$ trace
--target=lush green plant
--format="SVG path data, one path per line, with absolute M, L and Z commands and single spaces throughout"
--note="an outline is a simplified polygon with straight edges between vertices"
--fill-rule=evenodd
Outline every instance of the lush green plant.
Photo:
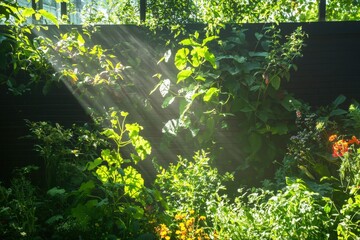
M 222 132 L 238 132 L 238 136 L 233 136 L 243 148 L 239 156 L 242 160 L 241 169 L 245 169 L 252 165 L 256 170 L 257 175 L 260 179 L 264 173 L 264 169 L 269 167 L 272 161 L 283 154 L 278 149 L 285 136 L 292 128 L 289 122 L 292 117 L 293 106 L 299 104 L 297 100 L 281 88 L 281 81 L 289 80 L 289 71 L 296 67 L 293 63 L 294 58 L 301 56 L 300 51 L 303 45 L 304 34 L 300 28 L 283 40 L 279 31 L 273 28 L 269 29 L 262 34 L 256 33 L 258 40 L 257 46 L 264 49 L 255 48 L 250 50 L 246 39 L 245 30 L 234 27 L 230 32 L 221 37 L 209 33 L 202 39 L 197 31 L 181 41 L 174 57 L 174 63 L 178 72 L 176 76 L 159 74 L 160 82 L 152 92 L 158 89 L 164 98 L 162 108 L 175 106 L 178 110 L 177 118 L 170 119 L 164 126 L 163 131 L 166 135 L 185 139 L 186 143 L 192 141 L 195 148 L 210 147 L 216 150 L 216 142 L 220 141 Z M 169 49 L 162 60 L 168 61 L 172 55 Z M 267 159 L 263 158 L 266 150 Z M 261 162 L 261 167 L 255 164 Z
M 44 162 L 38 164 L 44 167 L 46 187 L 48 188 L 60 185 L 66 188 L 75 186 L 71 186 L 71 184 L 76 186 L 83 181 L 85 177 L 82 171 L 83 166 L 88 161 L 98 155 L 100 149 L 109 145 L 101 136 L 96 126 L 90 126 L 90 124 L 86 124 L 83 126 L 78 126 L 74 124 L 71 128 L 65 128 L 58 124 L 53 124 L 41 121 L 39 122 L 32 122 L 28 120 L 26 122 L 30 132 L 29 138 L 35 140 L 35 150 L 37 151 Z
M 58 26 L 59 22 L 55 16 L 43 9 L 35 10 L 31 8 L 22 7 L 15 3 L 0 2 L 0 7 L 3 11 L 0 12 L 1 20 L 5 26 L 0 34 L 1 38 L 0 37 L 1 53 L 7 57 L 1 61 L 4 61 L 1 67 L 3 71 L 7 73 L 7 75 L 1 75 L 1 83 L 7 85 L 10 91 L 11 91 L 16 95 L 20 95 L 27 91 L 29 91 L 32 84 L 41 82 L 45 82 L 48 77 L 52 75 L 53 71 L 50 64 L 45 56 L 43 43 L 46 39 L 40 38 L 33 39 L 31 36 L 33 31 L 46 30 L 47 26 L 36 25 L 27 23 L 28 19 L 33 17 L 37 20 L 43 18 Z
M 339 221 L 337 227 L 337 231 L 338 239 L 358 239 L 360 232 L 360 201 L 359 186 L 351 186 L 349 197 L 344 204 L 340 210 L 338 217 L 339 217 Z
M 90 24 L 90 25 L 97 24 L 139 24 L 140 22 L 139 1 L 133 1 L 127 0 L 115 1 L 111 0 L 101 1 L 95 1 L 91 0 L 93 1 L 89 1 L 85 4 L 81 13 L 83 22 L 85 25 Z
M 212 235 L 213 233 L 206 226 L 208 222 L 210 225 L 214 217 L 214 212 L 221 197 L 222 193 L 226 189 L 223 183 L 232 179 L 232 175 L 228 173 L 222 176 L 216 168 L 211 167 L 209 155 L 203 150 L 195 153 L 192 161 L 179 157 L 179 161 L 175 164 L 171 164 L 168 169 L 160 168 L 155 184 L 163 194 L 165 209 L 170 219 L 174 224 L 165 223 L 165 225 L 159 225 L 157 232 L 160 232 L 166 228 L 170 227 L 174 237 L 177 234 L 180 240 L 182 233 L 189 237 L 196 232 L 194 226 L 195 220 L 203 223 L 195 226 L 205 235 Z M 183 231 L 182 227 L 185 221 L 191 221 L 191 226 L 186 226 L 187 231 Z
M 122 238 L 127 238 L 136 237 L 149 231 L 145 210 L 149 205 L 154 203 L 151 195 L 151 191 L 144 186 L 144 181 L 141 175 L 132 165 L 148 157 L 151 152 L 151 147 L 149 142 L 142 137 L 139 133 L 142 129 L 140 125 L 136 123 L 131 124 L 125 123 L 128 113 L 111 111 L 110 128 L 105 128 L 102 134 L 115 143 L 115 147 L 113 150 L 109 149 L 102 150 L 101 157 L 97 158 L 93 161 L 88 163 L 87 170 L 91 171 L 101 184 L 99 188 L 104 194 L 102 201 L 95 199 L 88 200 L 85 204 L 81 203 L 74 209 L 74 213 L 79 220 L 82 219 L 82 214 L 78 215 L 76 209 L 86 207 L 91 203 L 89 207 L 96 211 L 96 206 L 104 206 L 107 213 Z M 121 152 L 128 145 L 133 147 L 135 152 L 130 154 L 129 158 L 125 158 Z
M 323 207 L 332 204 L 330 200 L 322 197 L 317 193 L 312 192 L 301 179 L 291 180 L 290 177 L 287 181 L 287 186 L 282 190 L 276 193 L 266 190 L 258 189 L 249 194 L 244 193 L 241 197 L 236 198 L 235 203 L 231 204 L 226 203 L 220 204 L 215 215 L 214 223 L 220 237 L 220 239 L 329 239 L 332 233 L 333 221 L 330 217 L 330 207 Z
M 38 228 L 38 220 L 36 215 L 39 203 L 36 193 L 36 189 L 34 185 L 33 186 L 26 175 L 37 168 L 33 166 L 29 166 L 16 170 L 16 177 L 12 180 L 10 188 L 6 188 L 0 185 L 0 216 L 1 220 L 0 229 L 0 237 L 3 239 L 35 239 Z
M 315 110 L 310 109 L 309 106 L 304 105 L 298 108 L 296 123 L 298 130 L 297 134 L 291 137 L 288 146 L 288 150 L 281 167 L 278 172 L 278 176 L 282 182 L 285 176 L 297 176 L 318 182 L 324 177 L 328 178 L 332 176 L 337 178 L 339 169 L 342 165 L 336 158 L 338 154 L 332 154 L 331 149 L 335 146 L 328 140 L 335 141 L 337 136 L 352 137 L 354 132 L 358 132 L 359 128 L 358 120 L 359 110 L 357 104 L 352 104 L 347 111 L 342 108 L 346 98 L 341 95 L 327 106 L 323 106 Z M 347 145 L 348 141 L 338 139 L 340 148 L 343 141 Z
M 148 0 L 146 8 L 147 18 L 146 24 L 157 27 L 174 24 L 203 23 L 217 24 L 222 23 L 248 23 L 271 22 L 305 22 L 318 21 L 319 16 L 318 7 L 319 1 L 301 0 L 296 2 L 283 0 L 278 1 L 264 0 L 255 0 L 251 1 L 239 0 L 210 0 L 206 1 L 200 0 L 180 0 L 176 1 L 172 0 L 161 1 L 157 0 Z M 101 3 L 95 1 L 91 1 L 83 8 L 90 11 L 83 12 L 84 19 L 86 23 L 126 24 L 130 23 L 134 24 L 139 23 L 139 1 L 122 1 L 114 2 L 109 0 Z M 326 12 L 326 19 L 330 21 L 358 20 L 360 18 L 359 13 L 360 4 L 356 1 L 340 0 L 327 1 Z

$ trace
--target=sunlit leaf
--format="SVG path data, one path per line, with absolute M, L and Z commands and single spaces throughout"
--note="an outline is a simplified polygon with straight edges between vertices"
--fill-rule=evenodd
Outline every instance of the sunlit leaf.
M 162 132 L 166 134 L 170 134 L 171 135 L 176 136 L 178 131 L 178 120 L 174 119 L 172 119 L 168 121 L 162 129 Z
M 217 67 L 216 62 L 216 58 L 214 54 L 208 51 L 206 51 L 205 54 L 205 59 L 209 62 L 210 62 L 214 69 L 218 68 Z
M 185 69 L 181 71 L 177 74 L 177 83 L 184 81 L 186 79 L 191 76 L 192 72 L 192 70 L 190 69 Z
M 59 26 L 58 20 L 57 20 L 56 16 L 55 16 L 51 13 L 43 9 L 38 10 L 38 12 L 45 18 L 49 20 L 54 24 L 57 26 Z
M 188 59 L 187 58 L 190 52 L 189 49 L 185 48 L 182 48 L 178 50 L 175 56 L 175 61 L 174 59 L 175 66 L 176 66 L 178 70 L 182 70 L 186 68 Z
M 170 85 L 171 83 L 169 79 L 166 79 L 162 81 L 159 87 L 159 90 L 162 97 L 165 97 L 168 93 L 170 89 Z
M 170 58 L 172 53 L 171 50 L 172 49 L 170 49 L 166 51 L 164 55 L 164 58 L 165 62 L 168 62 L 169 58 Z
M 22 17 L 26 18 L 32 16 L 35 12 L 36 11 L 32 8 L 25 8 L 22 12 L 22 14 L 21 12 Z
M 166 108 L 167 107 L 173 103 L 175 99 L 175 96 L 168 96 L 168 98 L 167 96 L 163 102 L 162 107 L 162 108 Z
M 217 96 L 219 92 L 219 89 L 214 87 L 210 87 L 212 88 L 208 89 L 203 98 L 204 102 L 207 102 L 211 100 L 211 99 L 214 95 Z

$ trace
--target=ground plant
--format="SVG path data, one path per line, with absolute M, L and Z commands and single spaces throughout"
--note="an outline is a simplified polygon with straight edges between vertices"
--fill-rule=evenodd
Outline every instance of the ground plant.
M 75 124 L 67 126 L 54 122 L 25 120 L 29 133 L 26 138 L 33 141 L 38 160 L 37 164 L 16 168 L 10 184 L 0 183 L 0 239 L 54 240 L 61 239 L 220 239 L 360 239 L 360 104 L 354 99 L 349 105 L 346 96 L 341 95 L 328 105 L 313 107 L 285 90 L 283 82 L 291 80 L 290 72 L 298 70 L 294 60 L 301 57 L 306 34 L 300 27 L 285 36 L 275 24 L 264 24 L 263 28 L 253 33 L 236 23 L 248 22 L 310 20 L 316 18 L 315 2 L 257 1 L 148 1 L 147 21 L 139 23 L 137 1 L 107 1 L 102 2 L 88 1 L 84 26 L 59 29 L 66 17 L 60 20 L 44 10 L 22 7 L 12 1 L 0 2 L 0 17 L 4 27 L 0 34 L 0 53 L 7 57 L 1 60 L 0 82 L 15 96 L 23 95 L 40 86 L 46 95 L 56 84 L 65 84 L 78 98 L 93 121 L 83 125 Z M 104 28 L 96 23 L 142 24 L 143 35 L 152 40 L 153 48 L 141 56 L 139 46 L 131 42 L 115 43 L 95 41 Z M 358 7 L 357 0 L 351 5 L 346 1 L 329 1 L 330 16 L 336 19 L 355 19 L 359 14 L 353 9 L 342 15 L 336 12 L 342 2 L 346 8 Z M 54 24 L 55 36 L 49 36 L 49 26 L 29 24 L 30 19 L 38 21 L 45 19 Z M 147 137 L 148 126 L 160 131 L 160 135 Z M 145 177 L 145 166 L 156 173 L 150 177 Z M 228 137 L 235 143 L 223 147 L 222 141 Z M 199 22 L 209 23 L 190 27 L 185 24 Z M 177 24 L 171 27 L 167 26 L 171 21 Z M 173 9 L 166 7 L 172 3 Z M 242 146 L 241 150 L 232 146 Z

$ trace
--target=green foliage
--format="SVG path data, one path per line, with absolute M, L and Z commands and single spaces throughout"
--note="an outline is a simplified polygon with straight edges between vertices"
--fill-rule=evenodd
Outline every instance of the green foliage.
M 250 48 L 246 39 L 245 30 L 235 27 L 229 31 L 219 35 L 212 35 L 209 30 L 204 38 L 200 38 L 200 33 L 196 32 L 181 40 L 174 57 L 174 64 L 178 72 L 174 78 L 163 77 L 152 92 L 158 89 L 164 98 L 162 106 L 164 108 L 173 106 L 178 109 L 178 118 L 170 119 L 163 128 L 163 132 L 169 136 L 184 138 L 186 142 L 193 142 L 194 147 L 201 148 L 211 147 L 216 150 L 216 142 L 221 141 L 219 131 L 226 131 L 239 133 L 234 138 L 238 139 L 243 147 L 242 153 L 243 163 L 238 169 L 245 169 L 254 163 L 262 162 L 262 166 L 255 169 L 260 179 L 264 173 L 264 169 L 277 157 L 282 155 L 277 144 L 281 143 L 284 135 L 288 134 L 292 127 L 288 123 L 292 117 L 291 110 L 300 103 L 281 87 L 281 81 L 288 81 L 290 77 L 289 72 L 296 67 L 293 63 L 294 58 L 300 57 L 305 35 L 300 28 L 283 40 L 279 31 L 271 27 L 264 32 L 254 34 L 258 41 L 254 49 Z M 263 151 L 267 151 L 268 158 L 264 159 Z M 238 123 L 231 126 L 230 121 Z M 168 56 L 172 49 L 166 52 Z
M 352 239 L 358 239 L 360 232 L 360 197 L 359 190 L 358 186 L 353 186 L 349 197 L 342 207 L 340 211 L 339 223 L 338 224 L 337 229 L 338 240 Z
M 139 1 L 124 0 L 116 1 L 112 0 L 100 1 L 96 1 L 92 0 L 86 2 L 81 13 L 84 25 L 103 24 L 139 24 L 140 22 Z
M 202 150 L 195 153 L 192 161 L 179 157 L 177 164 L 171 164 L 168 169 L 160 168 L 159 173 L 156 179 L 156 184 L 164 196 L 166 204 L 166 209 L 170 216 L 174 216 L 178 213 L 183 213 L 192 210 L 199 214 L 205 214 L 214 209 L 222 191 L 226 189 L 223 184 L 224 182 L 232 179 L 232 175 L 230 174 L 221 175 L 216 168 L 211 168 L 209 154 Z
M 0 237 L 3 239 L 34 239 L 38 230 L 36 213 L 39 203 L 36 194 L 36 188 L 31 183 L 26 175 L 32 171 L 37 169 L 37 167 L 32 166 L 28 166 L 17 170 L 15 178 L 12 180 L 10 188 L 6 188 L 0 184 L 0 216 L 1 220 L 0 229 Z
M 278 178 L 282 179 L 286 176 L 296 176 L 319 182 L 324 177 L 338 176 L 340 167 L 344 169 L 346 161 L 341 164 L 336 157 L 332 156 L 332 144 L 329 140 L 330 135 L 338 135 L 351 140 L 352 134 L 359 131 L 358 118 L 359 109 L 356 104 L 352 104 L 347 112 L 342 106 L 345 100 L 344 96 L 340 95 L 330 105 L 321 107 L 316 110 L 312 110 L 308 106 L 304 105 L 297 110 L 297 116 L 296 123 L 298 130 L 297 134 L 291 137 L 288 144 L 288 150 L 282 166 L 278 172 Z M 342 174 L 345 176 L 350 177 L 348 174 Z
M 323 198 L 318 194 L 311 191 L 301 179 L 293 180 L 288 179 L 287 186 L 282 190 L 275 193 L 267 190 L 259 189 L 236 199 L 234 203 L 229 205 L 225 203 L 217 209 L 215 225 L 221 239 L 329 239 L 331 235 L 331 228 L 334 222 L 330 217 L 329 212 L 323 207 L 330 201 Z
M 72 187 L 71 184 L 77 184 L 83 180 L 85 176 L 82 173 L 82 165 L 99 154 L 100 149 L 109 145 L 106 141 L 100 137 L 100 133 L 96 126 L 92 126 L 88 124 L 81 126 L 74 125 L 70 128 L 67 129 L 60 125 L 41 121 L 39 122 L 32 122 L 28 120 L 26 122 L 30 132 L 29 138 L 33 139 L 35 142 L 35 151 L 37 151 L 44 162 L 38 164 L 44 166 L 46 187 L 50 188 L 57 185 Z
M 29 91 L 32 84 L 46 81 L 44 77 L 50 76 L 53 72 L 50 64 L 45 56 L 44 50 L 44 46 L 47 39 L 41 38 L 33 39 L 31 36 L 33 31 L 46 30 L 46 26 L 35 25 L 26 23 L 29 19 L 33 18 L 38 21 L 43 18 L 55 25 L 59 27 L 59 22 L 55 16 L 43 9 L 35 10 L 31 8 L 22 7 L 15 3 L 0 2 L 0 7 L 1 10 L 0 15 L 2 23 L 6 26 L 0 34 L 1 55 L 2 54 L 6 56 L 2 65 L 1 69 L 8 72 L 8 75 L 1 75 L 0 82 L 7 85 L 10 91 L 11 91 L 16 95 L 20 95 L 27 91 Z M 30 77 L 30 82 L 29 80 L 21 82 L 22 75 L 26 75 Z

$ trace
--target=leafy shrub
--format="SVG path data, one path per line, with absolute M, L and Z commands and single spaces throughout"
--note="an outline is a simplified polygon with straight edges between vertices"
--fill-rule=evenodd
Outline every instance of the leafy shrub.
M 212 220 L 215 216 L 214 213 L 221 198 L 221 192 L 225 189 L 223 182 L 232 179 L 232 175 L 228 173 L 224 175 L 220 175 L 217 169 L 210 166 L 208 154 L 203 150 L 202 150 L 195 153 L 192 161 L 179 157 L 177 164 L 171 164 L 168 169 L 160 168 L 160 172 L 157 177 L 155 183 L 163 195 L 166 214 L 167 213 L 170 218 L 170 222 L 175 221 L 174 225 L 168 226 L 173 229 L 172 231 L 175 235 L 177 230 L 181 229 L 182 221 L 193 219 L 192 225 L 196 219 L 204 224 L 211 224 Z M 210 234 L 206 228 L 204 234 Z M 191 235 L 185 235 L 189 237 Z
M 317 193 L 312 192 L 301 179 L 294 180 L 288 179 L 287 186 L 282 190 L 275 193 L 271 191 L 261 189 L 257 189 L 249 194 L 244 194 L 240 197 L 236 198 L 235 203 L 229 204 L 225 202 L 219 206 L 216 213 L 214 222 L 221 239 L 321 239 L 329 239 L 331 234 L 331 228 L 333 225 L 333 221 L 330 217 L 328 208 L 323 208 L 328 202 Z
M 17 170 L 15 178 L 12 180 L 10 188 L 6 188 L 0 184 L 0 239 L 36 239 L 36 234 L 39 229 L 38 222 L 37 213 L 39 206 L 39 200 L 37 195 L 35 186 L 30 182 L 26 175 L 37 168 L 33 166 L 28 166 Z

